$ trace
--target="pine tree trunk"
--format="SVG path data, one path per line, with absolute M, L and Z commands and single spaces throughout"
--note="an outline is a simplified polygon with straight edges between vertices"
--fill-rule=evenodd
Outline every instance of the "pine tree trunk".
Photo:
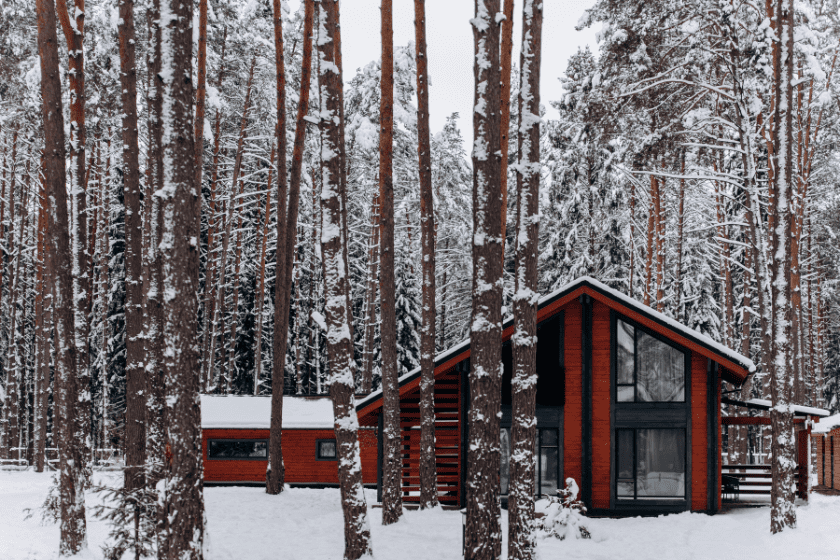
M 665 220 L 662 205 L 662 192 L 665 181 L 664 177 L 656 181 L 655 211 L 656 243 L 657 266 L 656 273 L 656 309 L 661 313 L 664 309 L 664 290 L 665 248 L 665 230 L 664 226 Z
M 202 351 L 202 386 L 204 391 L 208 391 L 214 378 L 214 373 L 216 333 L 216 291 L 215 287 L 217 271 L 219 267 L 218 257 L 213 257 L 211 253 L 215 250 L 215 239 L 220 225 L 216 199 L 216 189 L 218 182 L 218 170 L 220 151 L 221 123 L 221 113 L 217 108 L 215 119 L 213 157 L 211 169 L 210 197 L 208 223 L 207 262 L 207 271 L 205 277 L 204 295 L 202 299 L 205 302 Z M 225 26 L 223 36 L 221 50 L 221 64 L 217 80 L 217 89 L 221 89 L 221 85 L 223 80 L 227 33 Z
M 476 0 L 476 15 L 472 20 L 476 59 L 474 67 L 475 85 L 473 124 L 475 142 L 472 155 L 473 177 L 472 304 L 469 433 L 466 484 L 467 499 L 465 557 L 469 560 L 489 560 L 501 556 L 501 537 L 499 497 L 501 376 L 502 273 L 500 159 L 500 90 L 499 31 L 495 16 L 499 11 L 499 0 Z
M 438 506 L 435 440 L 434 366 L 436 309 L 435 295 L 435 229 L 431 159 L 427 52 L 426 41 L 425 0 L 415 0 L 415 42 L 418 106 L 418 145 L 420 188 L 420 211 L 422 262 L 422 317 L 420 359 L 421 363 L 420 404 L 421 427 L 419 472 L 420 476 L 420 509 Z M 503 145 L 503 167 L 506 152 Z M 513 1 L 509 1 L 511 14 Z M 502 122 L 502 132 L 506 123 Z M 508 79 L 508 95 L 510 88 Z
M 126 468 L 124 478 L 124 487 L 128 492 L 143 488 L 145 483 L 143 469 L 145 461 L 145 429 L 144 390 L 145 382 L 143 340 L 143 310 L 141 278 L 142 260 L 141 190 L 140 182 L 137 110 L 137 79 L 135 46 L 136 38 L 134 19 L 134 0 L 119 0 L 120 17 L 119 34 L 121 70 L 122 112 L 122 152 L 125 211 L 125 328 L 126 364 L 125 368 L 126 384 L 125 441 Z M 103 250 L 107 264 L 108 234 L 106 226 Z M 135 519 L 140 514 L 136 510 Z
M 195 154 L 192 106 L 192 0 L 166 0 L 170 21 L 161 29 L 162 59 L 161 63 L 164 80 L 163 156 L 164 184 L 161 203 L 163 211 L 163 239 L 172 241 L 162 244 L 164 298 L 166 303 L 163 335 L 165 347 L 163 368 L 166 382 L 166 489 L 162 508 L 166 521 L 166 531 L 161 556 L 169 560 L 200 560 L 203 556 L 204 517 L 200 418 L 198 337 L 196 326 L 199 272 L 198 217 L 200 210 L 200 196 L 195 189 Z
M 392 0 L 382 0 L 381 15 L 382 56 L 381 61 L 379 159 L 379 182 L 381 209 L 381 256 L 380 285 L 382 381 L 384 425 L 383 430 L 382 475 L 382 523 L 387 525 L 397 522 L 402 514 L 402 502 L 400 489 L 402 467 L 401 452 L 400 403 L 398 386 L 395 294 L 394 241 L 393 142 L 393 91 L 394 85 Z
M 346 304 L 349 288 L 347 262 L 341 258 L 343 254 L 341 229 L 342 199 L 340 175 L 344 173 L 339 155 L 339 144 L 343 143 L 340 124 L 335 117 L 340 117 L 338 92 L 342 85 L 336 72 L 334 36 L 339 23 L 336 0 L 321 1 L 318 44 L 320 61 L 319 83 L 321 107 L 322 164 L 323 190 L 321 198 L 322 224 L 321 244 L 324 263 L 325 314 L 328 329 L 327 340 L 331 376 L 330 391 L 333 402 L 335 429 L 339 460 L 338 470 L 344 516 L 345 560 L 353 560 L 372 554 L 366 504 L 363 489 L 352 368 L 353 350 Z
M 777 533 L 796 526 L 796 512 L 794 506 L 795 443 L 791 403 L 793 384 L 790 343 L 792 332 L 791 325 L 792 313 L 790 304 L 791 276 L 791 235 L 792 151 L 793 64 L 794 32 L 793 27 L 794 9 L 792 0 L 777 0 L 775 8 L 776 16 L 776 38 L 780 47 L 774 55 L 777 59 L 777 69 L 774 82 L 775 114 L 773 136 L 775 170 L 773 196 L 770 207 L 773 224 L 771 231 L 772 249 L 772 319 L 773 335 L 770 364 L 772 448 L 771 533 Z
M 39 190 L 36 271 L 35 290 L 36 294 L 35 309 L 35 356 L 34 361 L 35 393 L 34 452 L 36 472 L 40 473 L 45 470 L 46 427 L 49 383 L 48 324 L 45 320 L 47 306 L 45 301 L 49 296 L 45 279 L 46 251 L 45 251 L 47 219 L 46 212 L 47 204 L 43 181 L 39 181 Z M 43 156 L 40 167 L 43 171 Z
M 245 182 L 239 180 L 246 131 L 253 84 L 253 78 L 256 61 L 256 51 L 251 60 L 248 80 L 234 162 L 229 200 L 228 201 L 226 227 L 222 253 L 220 257 L 220 275 L 218 303 L 219 314 L 223 316 L 224 312 L 224 292 L 226 285 L 226 262 L 231 238 L 235 207 L 241 202 Z M 235 354 L 236 334 L 238 322 L 239 268 L 241 256 L 241 213 L 237 212 L 238 217 L 237 238 L 237 250 L 235 258 L 235 269 L 232 281 L 233 304 L 230 312 L 231 316 L 230 333 L 224 360 L 222 360 L 221 377 L 224 381 L 225 394 L 231 391 L 232 378 L 235 371 Z M 238 183 L 240 189 L 235 189 Z
M 305 118 L 308 112 L 311 75 L 314 20 L 314 0 L 305 0 L 304 31 L 300 94 L 296 119 L 291 171 L 287 198 L 286 128 L 285 99 L 285 69 L 280 0 L 274 0 L 277 95 L 277 117 L 276 132 L 278 147 L 277 208 L 276 233 L 275 300 L 272 377 L 272 410 L 269 449 L 269 465 L 266 476 L 266 493 L 277 494 L 282 491 L 285 478 L 285 468 L 282 456 L 282 409 L 285 378 L 285 366 L 289 324 L 292 272 L 294 261 L 306 125 Z
M 685 211 L 685 179 L 681 177 L 679 182 L 678 199 L 677 249 L 677 263 L 675 267 L 675 277 L 674 316 L 679 321 L 684 322 L 683 301 L 682 271 L 683 265 L 684 239 Z M 683 149 L 680 154 L 680 172 L 681 176 L 685 177 L 685 150 Z
M 501 25 L 501 49 L 500 53 L 501 71 L 501 83 L 500 106 L 501 110 L 500 129 L 500 144 L 501 152 L 500 177 L 502 197 L 501 214 L 502 251 L 503 267 L 505 255 L 507 217 L 508 195 L 508 169 L 509 147 L 510 110 L 511 84 L 513 78 L 511 74 L 512 62 L 514 0 L 503 0 L 503 11 L 504 19 Z
M 71 189 L 74 194 L 76 251 L 74 266 L 74 278 L 76 285 L 76 316 L 75 343 L 77 347 L 79 402 L 76 421 L 83 441 L 85 462 L 80 471 L 85 486 L 89 481 L 88 463 L 90 435 L 91 403 L 89 357 L 90 314 L 92 301 L 90 270 L 91 256 L 88 249 L 88 223 L 86 195 L 87 187 L 85 157 L 86 136 L 85 117 L 85 81 L 83 40 L 84 36 L 85 0 L 75 0 L 72 22 L 67 6 L 67 0 L 56 0 L 57 13 L 65 36 L 69 56 L 68 75 L 70 98 L 70 131 Z
M 657 182 L 655 176 L 651 174 L 650 179 L 648 214 L 645 274 L 644 304 L 648 306 L 651 304 L 651 290 L 653 278 L 653 262 L 655 234 L 656 229 L 655 212 L 655 201 L 657 186 Z
M 198 4 L 199 10 L 198 27 L 197 70 L 197 82 L 195 92 L 195 112 L 194 131 L 195 153 L 195 187 L 200 196 L 202 189 L 202 180 L 204 145 L 204 131 L 206 104 L 206 82 L 207 46 L 208 0 L 199 0 Z
M 56 416 L 58 428 L 55 440 L 60 442 L 59 451 L 60 486 L 59 493 L 61 514 L 59 551 L 61 555 L 71 556 L 86 548 L 86 529 L 84 495 L 80 473 L 84 460 L 84 444 L 76 422 L 79 394 L 73 312 L 73 284 L 66 183 L 64 134 L 55 11 L 53 0 L 37 0 L 36 6 L 41 73 L 40 83 L 45 144 L 45 189 L 48 202 L 49 264 L 47 277 L 54 290 L 54 319 L 56 347 Z
M 371 214 L 371 225 L 368 261 L 368 273 L 367 286 L 365 294 L 365 319 L 364 348 L 363 352 L 364 368 L 361 381 L 361 392 L 368 395 L 372 390 L 373 373 L 375 357 L 375 342 L 377 315 L 376 311 L 377 301 L 378 278 L 379 274 L 378 269 L 380 250 L 380 234 L 381 230 L 379 210 L 379 192 L 373 195 Z
M 541 36 L 542 28 L 542 3 L 538 0 L 525 0 L 523 11 L 523 40 L 521 50 L 521 72 L 518 104 L 520 119 L 518 143 L 517 191 L 516 286 L 513 300 L 515 324 L 515 331 L 512 337 L 513 348 L 512 411 L 508 556 L 512 560 L 532 560 L 535 555 L 535 544 L 533 538 L 536 457 L 534 451 L 536 436 L 536 397 L 537 377 L 536 364 L 537 334 L 539 214 L 540 154 L 540 89 Z
M 256 303 L 255 319 L 257 322 L 255 340 L 255 366 L 253 394 L 259 395 L 259 385 L 262 374 L 262 342 L 265 281 L 267 241 L 269 234 L 271 195 L 273 164 L 276 153 L 275 147 L 272 143 L 272 148 L 270 156 L 271 165 L 268 169 L 266 202 L 264 212 L 262 232 L 260 236 L 259 271 L 256 294 L 255 293 Z
M 20 380 L 17 375 L 14 363 L 14 356 L 12 348 L 14 340 L 16 308 L 17 304 L 15 290 L 17 276 L 12 264 L 12 250 L 16 246 L 14 229 L 16 213 L 16 182 L 17 172 L 16 168 L 18 135 L 17 126 L 13 133 L 9 174 L 9 224 L 2 223 L 3 232 L 2 239 L 5 246 L 4 257 L 0 263 L 0 267 L 5 268 L 8 259 L 10 268 L 9 281 L 9 296 L 6 309 L 2 311 L 10 320 L 11 325 L 5 341 L 3 364 L 6 371 L 6 388 L 8 407 L 7 415 L 8 421 L 7 443 L 9 448 L 9 457 L 14 460 L 20 459 L 19 449 L 20 445 Z

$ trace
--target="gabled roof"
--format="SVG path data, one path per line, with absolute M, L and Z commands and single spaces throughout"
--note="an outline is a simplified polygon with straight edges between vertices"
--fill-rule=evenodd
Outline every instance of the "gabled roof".
M 669 332 L 668 338 L 679 344 L 699 353 L 723 366 L 722 377 L 737 385 L 743 384 L 749 374 L 756 372 L 755 364 L 748 358 L 636 300 L 588 276 L 584 276 L 541 298 L 538 305 L 538 322 L 542 322 L 557 313 L 560 308 L 581 295 L 586 294 L 620 313 L 644 324 L 653 324 Z M 470 339 L 468 338 L 457 345 L 435 356 L 435 376 L 445 372 L 470 356 Z M 378 408 L 382 399 L 382 388 L 359 400 L 356 407 L 360 417 Z M 419 385 L 420 368 L 417 368 L 399 378 L 400 395 L 404 394 Z M 513 316 L 508 316 L 503 323 L 503 340 L 507 341 L 513 333 Z
M 219 395 L 203 395 L 201 397 L 201 429 L 270 429 L 271 407 L 271 396 Z M 334 429 L 334 420 L 332 402 L 329 397 L 307 397 L 283 396 L 283 429 Z

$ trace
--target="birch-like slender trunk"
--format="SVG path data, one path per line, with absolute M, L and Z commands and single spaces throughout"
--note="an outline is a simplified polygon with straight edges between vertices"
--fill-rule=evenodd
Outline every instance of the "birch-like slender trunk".
M 77 428 L 78 383 L 73 306 L 72 260 L 68 214 L 65 161 L 65 143 L 54 0 L 36 0 L 41 77 L 40 85 L 45 146 L 45 189 L 48 202 L 49 264 L 47 277 L 53 289 L 56 360 L 55 367 L 57 436 L 54 440 L 59 441 L 59 495 L 61 515 L 59 553 L 65 556 L 71 556 L 86 548 L 86 529 L 84 491 L 80 469 L 85 460 L 83 436 Z
M 501 536 L 499 494 L 501 383 L 502 373 L 501 349 L 502 265 L 502 245 L 500 167 L 500 97 L 499 24 L 496 17 L 500 7 L 499 0 L 476 0 L 475 16 L 472 20 L 475 50 L 475 85 L 473 123 L 475 141 L 472 154 L 473 174 L 472 304 L 469 433 L 466 481 L 466 517 L 465 558 L 469 560 L 491 560 L 501 556 Z
M 379 276 L 378 268 L 380 251 L 380 230 L 379 193 L 377 192 L 373 197 L 371 212 L 371 227 L 368 254 L 368 273 L 367 286 L 365 294 L 365 324 L 363 359 L 364 367 L 361 382 L 361 392 L 368 395 L 372 390 L 373 373 L 375 356 L 375 346 L 377 315 L 376 311 L 377 303 Z
M 267 241 L 269 234 L 271 199 L 271 192 L 273 165 L 276 153 L 276 149 L 273 143 L 270 157 L 271 165 L 268 169 L 266 202 L 263 214 L 263 225 L 261 229 L 259 251 L 259 271 L 257 283 L 255 320 L 257 320 L 255 340 L 255 366 L 253 394 L 258 396 L 260 380 L 262 376 L 262 348 L 263 318 L 265 282 Z
M 434 363 L 436 310 L 435 293 L 435 230 L 430 137 L 428 75 L 425 10 L 425 0 L 415 0 L 415 42 L 418 102 L 418 144 L 420 191 L 420 221 L 422 256 L 422 313 L 420 363 L 421 367 L 420 398 L 421 431 L 420 446 L 421 451 L 419 467 L 420 481 L 420 509 L 436 507 L 438 503 L 435 443 Z M 512 13 L 512 0 L 507 0 Z M 503 147 L 503 163 L 506 152 Z M 506 125 L 502 122 L 502 132 Z
M 525 0 L 523 8 L 523 32 L 520 67 L 521 71 L 518 104 L 520 119 L 518 142 L 517 189 L 516 283 L 513 301 L 515 325 L 512 341 L 513 347 L 512 412 L 509 519 L 508 558 L 512 560 L 531 560 L 535 557 L 534 520 L 536 415 L 537 370 L 536 372 L 538 283 L 539 199 L 540 173 L 540 82 L 542 7 L 540 0 Z
M 38 202 L 37 245 L 36 267 L 35 336 L 34 383 L 35 399 L 34 444 L 35 470 L 39 473 L 44 472 L 45 462 L 47 418 L 48 414 L 49 370 L 49 344 L 48 327 L 50 323 L 46 323 L 47 298 L 50 297 L 45 280 L 46 252 L 45 248 L 46 238 L 47 218 L 46 214 L 47 203 L 43 180 L 39 177 Z M 41 162 L 39 176 L 43 169 L 43 156 Z
M 350 333 L 348 309 L 346 303 L 349 290 L 349 275 L 342 245 L 341 225 L 343 208 L 340 175 L 346 171 L 340 166 L 339 145 L 343 140 L 341 133 L 338 90 L 342 88 L 335 62 L 336 50 L 334 40 L 338 22 L 337 0 L 321 1 L 318 30 L 320 109 L 321 118 L 320 127 L 322 141 L 321 170 L 323 183 L 321 196 L 322 216 L 321 244 L 324 263 L 325 312 L 327 327 L 327 344 L 331 375 L 330 392 L 332 396 L 338 454 L 338 471 L 344 517 L 345 560 L 354 560 L 372 554 L 370 533 L 365 497 L 363 492 L 357 417 L 355 408 L 353 366 L 353 343 Z

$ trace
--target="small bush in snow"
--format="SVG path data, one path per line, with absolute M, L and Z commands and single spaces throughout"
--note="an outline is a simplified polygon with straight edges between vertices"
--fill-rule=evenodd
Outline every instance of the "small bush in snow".
M 547 536 L 553 536 L 561 540 L 568 538 L 583 539 L 591 538 L 590 531 L 583 525 L 586 508 L 583 503 L 577 499 L 579 489 L 573 478 L 566 478 L 566 488 L 558 491 L 558 496 L 550 497 L 546 500 L 541 500 L 543 507 L 538 506 L 537 510 L 543 512 L 544 516 L 536 520 L 537 528 Z

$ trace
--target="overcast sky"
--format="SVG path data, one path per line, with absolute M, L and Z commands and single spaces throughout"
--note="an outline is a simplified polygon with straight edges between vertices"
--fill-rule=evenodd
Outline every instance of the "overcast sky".
M 468 147 L 472 140 L 473 65 L 474 49 L 472 29 L 469 21 L 474 15 L 474 0 L 426 0 L 426 19 L 430 82 L 431 128 L 433 133 L 440 131 L 449 115 L 454 112 L 460 113 L 459 125 Z M 568 58 L 580 47 L 587 45 L 596 53 L 595 29 L 575 30 L 575 26 L 586 8 L 593 4 L 594 0 L 544 0 L 543 45 L 542 49 L 541 100 L 548 110 L 549 117 L 557 114 L 547 103 L 560 97 L 562 90 L 557 78 L 565 71 Z M 380 0 L 342 0 L 341 5 L 342 46 L 345 83 L 349 82 L 359 68 L 380 57 Z M 414 40 L 414 13 L 413 0 L 393 0 L 394 45 L 404 45 Z M 518 66 L 521 37 L 522 0 L 516 0 L 514 8 L 514 61 Z M 289 0 L 289 6 L 294 11 L 299 8 L 300 0 Z

